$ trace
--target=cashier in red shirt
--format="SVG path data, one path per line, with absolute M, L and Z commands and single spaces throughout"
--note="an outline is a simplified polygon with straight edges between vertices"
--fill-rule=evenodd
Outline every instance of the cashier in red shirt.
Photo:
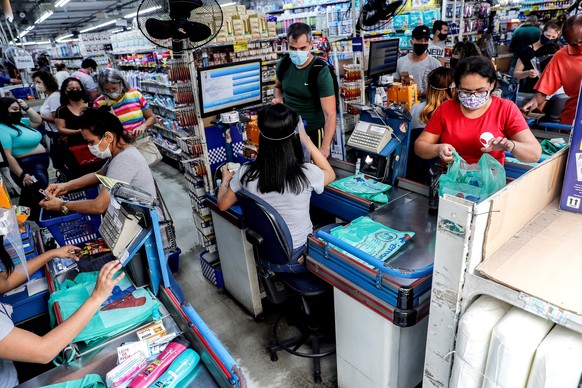
M 545 68 L 539 80 L 534 88 L 536 92 L 533 99 L 523 107 L 523 111 L 529 111 L 535 109 L 546 102 L 546 96 L 555 93 L 562 85 L 565 93 L 569 98 L 560 117 L 560 123 L 568 125 L 572 125 L 574 121 L 576 108 L 582 80 L 582 14 L 570 16 L 564 24 L 562 32 L 568 44 L 567 46 L 559 50 Z
M 453 159 L 452 152 L 456 150 L 462 158 L 471 164 L 475 164 L 485 152 L 489 153 L 503 165 L 505 159 L 504 151 L 509 151 L 518 159 L 524 162 L 536 162 L 541 154 L 541 147 L 533 135 L 515 103 L 490 95 L 496 84 L 496 73 L 491 61 L 484 57 L 468 57 L 457 64 L 454 77 L 457 90 L 457 98 L 446 101 L 438 107 L 415 143 L 415 153 L 423 159 L 432 159 L 438 157 L 445 163 L 451 163 Z

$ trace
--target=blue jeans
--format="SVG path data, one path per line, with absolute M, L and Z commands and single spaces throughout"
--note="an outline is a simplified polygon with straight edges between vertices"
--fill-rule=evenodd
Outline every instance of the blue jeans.
M 304 259 L 306 248 L 306 244 L 293 250 L 291 259 L 288 263 L 284 264 L 277 264 L 271 263 L 265 260 L 261 260 L 261 264 L 263 268 L 267 268 L 276 273 L 278 272 L 291 273 L 302 273 L 307 272 L 307 268 L 306 268 Z
M 43 153 L 22 157 L 16 159 L 23 171 L 36 178 L 37 183 L 29 186 L 23 186 L 22 180 L 11 171 L 11 176 L 14 181 L 21 189 L 21 193 L 19 201 L 19 205 L 26 206 L 31 209 L 30 219 L 36 221 L 40 212 L 39 202 L 44 198 L 37 190 L 47 188 L 49 181 L 48 173 L 49 161 L 48 153 Z

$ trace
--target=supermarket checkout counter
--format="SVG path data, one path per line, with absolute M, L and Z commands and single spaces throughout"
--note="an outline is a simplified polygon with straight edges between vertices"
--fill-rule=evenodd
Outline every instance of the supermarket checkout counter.
M 246 240 L 242 212 L 239 206 L 235 205 L 225 211 L 218 209 L 217 196 L 207 193 L 204 201 L 210 210 L 212 218 L 225 289 L 255 317 L 260 316 L 263 311 L 261 299 L 266 296 L 260 287 L 252 247 Z M 326 186 L 323 194 L 312 194 L 311 204 L 347 222 L 376 209 L 378 205 L 372 202 L 341 191 L 330 186 Z M 337 160 L 332 160 L 331 163 L 338 179 L 353 175 L 355 165 Z
M 421 382 L 426 341 L 437 221 L 436 216 L 428 214 L 428 201 L 425 196 L 398 188 L 392 188 L 389 203 L 368 215 L 371 219 L 393 229 L 414 232 L 415 236 L 389 259 L 383 262 L 338 240 L 329 234 L 329 228 L 322 228 L 309 238 L 306 264 L 309 270 L 333 286 L 334 290 L 338 384 L 342 386 L 371 386 L 412 387 Z M 338 251 L 339 246 L 352 255 Z
M 35 387 L 78 379 L 90 374 L 99 374 L 105 382 L 105 375 L 116 366 L 118 358 L 118 348 L 122 343 L 138 341 L 137 331 L 162 320 L 167 333 L 182 336 L 198 354 L 201 360 L 191 372 L 180 382 L 180 386 L 215 387 L 244 387 L 244 379 L 239 367 L 185 297 L 180 286 L 173 277 L 167 263 L 168 255 L 164 252 L 156 202 L 149 194 L 140 193 L 130 186 L 116 184 L 111 190 L 112 201 L 99 227 L 89 215 L 75 214 L 64 216 L 56 214 L 42 214 L 40 218 L 44 220 L 60 245 L 75 241 L 77 245 L 86 243 L 101 235 L 114 256 L 123 263 L 129 285 L 125 288 L 114 292 L 111 297 L 112 302 L 97 313 L 101 313 L 117 302 L 122 302 L 120 307 L 114 306 L 114 311 L 107 311 L 118 316 L 122 308 L 124 316 L 133 316 L 127 307 L 140 306 L 140 299 L 153 306 L 160 304 L 159 308 L 148 308 L 148 316 L 141 315 L 134 325 L 133 317 L 122 329 L 107 322 L 106 315 L 100 315 L 99 320 L 107 331 L 105 336 L 92 339 L 93 330 L 82 332 L 62 353 L 62 358 L 67 362 L 24 383 L 22 387 Z M 47 264 L 47 280 L 52 296 L 66 289 L 65 282 L 79 277 L 78 264 L 68 259 L 56 259 Z M 57 323 L 63 322 L 67 307 L 69 313 L 74 310 L 69 299 L 54 299 L 51 312 Z M 136 296 L 135 291 L 140 291 L 145 298 Z M 73 287 L 75 293 L 84 291 Z M 123 305 L 124 301 L 130 301 L 129 305 Z M 117 331 L 116 335 L 108 334 Z M 124 293 L 126 289 L 131 293 Z

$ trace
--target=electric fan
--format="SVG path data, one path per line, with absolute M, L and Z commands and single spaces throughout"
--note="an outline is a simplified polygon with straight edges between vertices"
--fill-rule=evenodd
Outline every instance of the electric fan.
M 136 18 L 138 27 L 144 36 L 150 41 L 158 46 L 179 51 L 193 49 L 203 46 L 215 37 L 221 29 L 223 22 L 222 10 L 216 0 L 143 0 L 139 5 Z
M 30 56 L 30 54 L 25 50 L 21 48 L 12 46 L 7 48 L 4 51 L 4 60 L 11 64 L 12 66 L 16 66 L 15 59 L 13 58 L 17 57 L 26 56 Z
M 366 31 L 378 29 L 379 28 L 378 23 L 382 21 L 388 23 L 395 15 L 399 14 L 406 3 L 406 0 L 397 0 L 393 1 L 379 0 L 368 0 L 367 4 L 364 4 L 360 13 L 356 27 L 356 31 L 357 33 L 362 30 Z

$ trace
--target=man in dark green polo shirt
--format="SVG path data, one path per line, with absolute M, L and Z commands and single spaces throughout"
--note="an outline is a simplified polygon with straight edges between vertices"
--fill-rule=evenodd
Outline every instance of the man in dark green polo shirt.
M 336 129 L 336 104 L 334 86 L 331 74 L 327 66 L 323 66 L 317 77 L 317 88 L 319 92 L 319 96 L 313 96 L 309 90 L 308 77 L 315 58 L 311 52 L 313 48 L 311 28 L 306 23 L 293 23 L 287 31 L 289 54 L 292 63 L 283 74 L 277 76 L 274 93 L 273 104 L 284 103 L 296 110 L 306 122 L 306 132 L 325 157 L 329 157 L 331 145 Z M 281 65 L 282 59 L 277 65 L 277 75 Z
M 525 22 L 513 32 L 512 38 L 509 47 L 509 51 L 513 53 L 512 61 L 510 67 L 514 68 L 520 55 L 522 50 L 536 42 L 540 39 L 541 30 L 538 26 L 538 19 L 536 15 L 532 15 L 527 18 Z M 511 70 L 508 74 L 512 74 Z

